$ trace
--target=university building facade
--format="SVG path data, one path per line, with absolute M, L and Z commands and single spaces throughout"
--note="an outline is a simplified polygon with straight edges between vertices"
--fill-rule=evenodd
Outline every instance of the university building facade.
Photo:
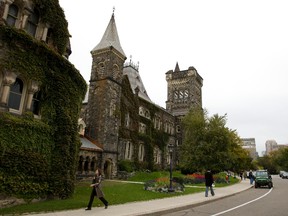
M 81 115 L 79 121 L 79 128 L 81 135 L 82 144 L 79 159 L 78 174 L 83 175 L 92 174 L 96 167 L 102 168 L 106 178 L 112 178 L 118 175 L 119 164 L 126 162 L 138 169 L 165 169 L 170 162 L 169 146 L 173 146 L 172 155 L 174 166 L 180 159 L 178 153 L 178 148 L 182 141 L 181 119 L 192 107 L 202 107 L 202 90 L 203 80 L 194 67 L 190 67 L 186 70 L 180 70 L 178 63 L 176 64 L 175 69 L 166 72 L 166 79 L 168 88 L 167 93 L 166 109 L 154 103 L 150 100 L 140 76 L 139 67 L 126 57 L 125 53 L 121 46 L 116 26 L 114 13 L 113 13 L 105 32 L 101 40 L 91 52 L 92 58 L 92 66 L 89 87 L 86 99 L 83 104 Z

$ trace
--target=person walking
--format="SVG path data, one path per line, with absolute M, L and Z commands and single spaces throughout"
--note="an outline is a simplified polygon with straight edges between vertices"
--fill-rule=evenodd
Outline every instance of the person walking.
M 210 170 L 207 170 L 205 173 L 205 182 L 206 188 L 205 193 L 205 197 L 208 197 L 209 187 L 210 189 L 211 195 L 214 196 L 215 194 L 213 188 L 213 186 L 212 186 L 214 182 L 213 176 Z
M 108 207 L 108 201 L 104 198 L 104 194 L 101 188 L 102 177 L 102 173 L 100 169 L 98 167 L 95 172 L 95 175 L 90 186 L 92 189 L 89 202 L 87 208 L 84 210 L 91 210 L 93 201 L 95 196 L 99 198 L 102 202 L 104 205 L 106 210 Z
M 251 171 L 250 169 L 249 174 L 248 176 L 250 180 L 250 184 L 253 185 L 254 180 L 254 176 L 252 170 Z

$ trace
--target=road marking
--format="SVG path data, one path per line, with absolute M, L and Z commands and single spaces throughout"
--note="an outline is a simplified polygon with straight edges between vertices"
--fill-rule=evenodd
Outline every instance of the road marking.
M 238 208 L 242 207 L 258 200 L 268 195 L 273 189 L 272 187 L 267 193 L 255 199 L 240 205 L 224 211 L 211 215 L 212 216 L 216 216 L 221 215 L 228 212 L 232 211 Z

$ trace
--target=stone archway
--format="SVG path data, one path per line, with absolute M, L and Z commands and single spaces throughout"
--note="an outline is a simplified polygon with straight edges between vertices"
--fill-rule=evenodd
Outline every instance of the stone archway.
M 78 173 L 81 174 L 82 174 L 82 173 L 84 170 L 84 160 L 83 156 L 81 156 L 79 157 L 78 166 Z
M 90 170 L 90 159 L 88 155 L 85 159 L 84 166 L 84 170 L 85 174 L 89 174 Z
M 112 177 L 112 161 L 111 159 L 107 159 L 104 164 L 104 174 L 106 179 L 111 179 Z

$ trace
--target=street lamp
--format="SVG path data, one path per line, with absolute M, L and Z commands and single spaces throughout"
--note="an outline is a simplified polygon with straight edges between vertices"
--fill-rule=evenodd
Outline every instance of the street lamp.
M 175 147 L 171 144 L 169 144 L 168 147 L 170 159 L 170 185 L 168 191 L 169 192 L 174 192 L 174 190 L 172 184 L 173 181 L 172 176 L 172 161 L 173 147 Z

